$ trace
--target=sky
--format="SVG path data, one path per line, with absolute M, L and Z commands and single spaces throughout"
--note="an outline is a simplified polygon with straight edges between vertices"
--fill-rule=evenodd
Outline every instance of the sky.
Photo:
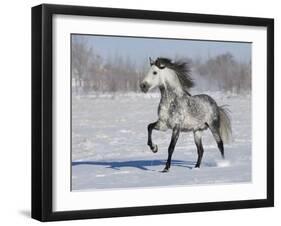
M 155 38 L 146 38 L 111 36 L 83 35 L 77 35 L 73 35 L 73 40 L 84 40 L 99 54 L 105 59 L 116 56 L 121 56 L 125 58 L 129 58 L 138 64 L 138 62 L 142 62 L 150 57 L 155 58 L 160 57 L 167 57 L 172 59 L 177 58 L 186 57 L 194 59 L 199 58 L 204 59 L 226 53 L 231 53 L 235 58 L 237 60 L 241 62 L 248 62 L 251 58 L 251 43 L 214 41 L 190 40 L 163 39 Z

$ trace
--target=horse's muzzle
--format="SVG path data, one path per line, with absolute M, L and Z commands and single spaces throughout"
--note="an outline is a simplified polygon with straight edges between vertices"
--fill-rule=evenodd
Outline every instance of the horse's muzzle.
M 149 89 L 150 87 L 148 83 L 147 82 L 143 82 L 140 84 L 140 88 L 142 92 L 146 93 Z

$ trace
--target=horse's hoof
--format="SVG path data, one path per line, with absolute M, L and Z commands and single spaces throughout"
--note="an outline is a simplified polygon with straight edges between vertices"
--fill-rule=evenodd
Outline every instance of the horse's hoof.
M 158 151 L 158 147 L 159 146 L 155 145 L 151 148 L 151 150 L 153 153 L 157 153 Z
M 166 168 L 160 172 L 165 173 L 169 172 L 169 169 Z

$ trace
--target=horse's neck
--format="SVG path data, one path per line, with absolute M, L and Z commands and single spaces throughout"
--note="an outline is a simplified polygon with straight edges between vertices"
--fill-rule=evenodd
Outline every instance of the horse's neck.
M 180 98 L 184 95 L 184 94 L 183 90 L 182 92 L 175 91 L 174 89 L 170 89 L 169 87 L 160 87 L 161 98 L 161 102 L 164 103 L 169 103 L 174 101 L 175 99 Z

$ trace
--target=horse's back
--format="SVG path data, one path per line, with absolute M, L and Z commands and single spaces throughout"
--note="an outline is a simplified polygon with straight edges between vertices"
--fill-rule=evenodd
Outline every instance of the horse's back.
M 199 95 L 195 95 L 191 97 L 193 99 L 200 103 L 208 104 L 217 106 L 217 104 L 215 100 L 210 96 L 206 94 L 197 94 Z

